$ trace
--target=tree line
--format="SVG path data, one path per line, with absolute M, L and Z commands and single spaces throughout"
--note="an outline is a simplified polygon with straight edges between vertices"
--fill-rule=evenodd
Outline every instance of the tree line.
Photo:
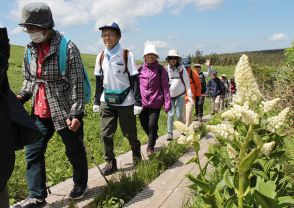
M 281 66 L 285 61 L 285 49 L 275 49 L 271 50 L 251 51 L 243 52 L 229 53 L 219 54 L 213 53 L 208 55 L 204 55 L 202 51 L 198 50 L 195 51 L 195 54 L 187 56 L 191 59 L 192 63 L 201 63 L 201 64 L 205 63 L 205 60 L 209 58 L 212 61 L 213 65 L 223 66 L 236 65 L 240 58 L 242 54 L 247 54 L 250 60 L 250 61 L 253 65 L 270 66 Z

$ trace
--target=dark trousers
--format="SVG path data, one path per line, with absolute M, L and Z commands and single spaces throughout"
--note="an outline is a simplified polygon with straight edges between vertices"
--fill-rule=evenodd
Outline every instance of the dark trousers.
M 203 117 L 203 110 L 204 106 L 205 96 L 196 96 L 195 105 L 195 111 L 196 115 L 194 116 L 199 117 Z
M 119 122 L 123 135 L 123 136 L 127 138 L 132 149 L 133 157 L 141 157 L 141 153 L 140 148 L 141 144 L 137 137 L 136 118 L 134 114 L 133 105 L 129 106 L 110 106 L 102 102 L 100 106 L 101 108 L 101 118 L 100 122 L 101 126 L 101 136 L 104 146 L 104 157 L 107 162 L 115 158 L 114 151 L 114 143 L 113 138 L 115 133 L 117 129 L 117 124 L 119 120 Z
M 154 147 L 158 138 L 158 121 L 160 113 L 160 109 L 144 108 L 143 109 L 139 116 L 141 125 L 148 136 L 148 147 Z
M 0 191 L 0 208 L 9 208 L 9 197 L 7 187 L 6 185 L 3 189 L 3 190 Z
M 51 118 L 49 119 L 40 118 L 36 116 L 35 119 L 35 123 L 40 130 L 42 134 L 40 140 L 32 144 L 26 146 L 27 175 L 28 186 L 30 193 L 30 197 L 38 198 L 42 199 L 47 197 L 46 184 L 46 180 L 45 159 L 44 154 L 46 150 L 48 142 L 53 135 L 55 131 L 55 129 Z M 64 144 L 66 148 L 66 154 L 73 168 L 73 178 L 74 184 L 83 188 L 86 187 L 88 179 L 88 168 L 86 154 L 85 149 L 83 143 L 83 124 L 82 124 L 77 132 L 72 131 L 67 128 L 61 129 L 63 130 L 58 130 L 58 133 L 61 137 Z

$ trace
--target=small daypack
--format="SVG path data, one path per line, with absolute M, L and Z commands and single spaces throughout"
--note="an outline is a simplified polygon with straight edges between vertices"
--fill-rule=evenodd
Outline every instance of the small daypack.
M 59 65 L 59 69 L 62 76 L 64 76 L 67 68 L 67 52 L 68 44 L 70 40 L 65 37 L 62 37 L 59 47 L 59 55 L 58 59 Z M 89 78 L 86 70 L 83 64 L 84 80 L 83 84 L 84 86 L 84 103 L 87 104 L 91 102 L 91 86 Z M 29 65 L 30 63 L 31 55 L 31 51 L 28 47 L 27 50 L 27 59 Z
M 128 67 L 128 56 L 129 50 L 125 49 L 124 48 L 123 54 L 123 58 L 125 62 L 125 69 L 124 73 L 127 73 L 128 75 L 129 81 L 131 86 L 123 90 L 116 90 L 104 89 L 104 98 L 106 103 L 109 104 L 122 104 L 128 95 L 130 90 L 130 89 L 134 88 L 132 86 L 130 72 L 129 74 Z M 99 61 L 100 67 L 100 73 L 102 76 L 102 78 L 104 77 L 103 72 L 102 65 L 104 58 L 104 51 L 102 51 L 100 57 Z M 103 83 L 103 79 L 102 80 Z

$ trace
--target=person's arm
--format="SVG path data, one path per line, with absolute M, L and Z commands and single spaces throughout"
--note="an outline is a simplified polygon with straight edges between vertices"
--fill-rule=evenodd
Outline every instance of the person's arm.
M 161 68 L 162 66 L 161 77 L 161 83 L 163 92 L 164 100 L 164 108 L 165 112 L 168 112 L 170 110 L 171 106 L 171 99 L 169 89 L 169 80 L 168 73 L 164 67 L 162 65 Z
M 75 44 L 70 41 L 68 45 L 68 57 L 69 61 L 68 68 L 70 85 L 72 104 L 69 117 L 72 118 L 78 118 L 76 119 L 80 120 L 83 118 L 84 114 L 84 85 L 83 87 L 84 79 L 84 72 L 83 65 L 79 50 L 78 49 L 75 45 Z
M 131 51 L 130 53 L 129 51 L 128 56 L 128 68 L 130 75 L 130 83 L 133 91 L 135 102 L 134 106 L 142 106 L 142 100 L 140 92 L 139 82 L 139 78 L 137 68 L 135 62 L 134 57 Z
M 210 59 L 207 59 L 205 64 L 207 67 L 207 72 L 203 72 L 204 76 L 205 76 L 205 78 L 211 75 L 212 71 L 213 71 Z
M 6 28 L 0 28 L 0 46 L 1 44 L 0 51 L 0 83 L 1 91 L 4 90 L 5 87 L 8 83 L 6 71 L 8 70 L 8 61 L 10 54 L 10 48 L 9 41 Z
M 183 67 L 182 71 L 183 69 L 183 78 L 185 85 L 188 98 L 188 99 L 192 104 L 193 102 L 193 95 L 191 89 L 190 83 L 190 79 L 188 74 L 187 71 L 184 66 L 181 67 Z
M 30 66 L 28 62 L 27 51 L 28 49 L 26 48 L 25 50 L 24 59 L 22 67 L 22 70 L 24 79 L 22 87 L 20 91 L 17 96 L 18 99 L 21 100 L 22 103 L 24 103 L 30 99 L 33 93 L 33 89 L 32 88 L 33 86 L 32 81 L 32 77 L 30 71 Z

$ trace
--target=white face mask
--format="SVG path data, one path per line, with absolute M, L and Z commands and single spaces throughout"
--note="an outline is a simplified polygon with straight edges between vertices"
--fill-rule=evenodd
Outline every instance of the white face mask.
M 38 31 L 40 32 L 28 33 L 31 39 L 34 43 L 40 43 L 44 42 L 44 41 L 47 37 L 48 36 L 44 36 L 42 31 Z

